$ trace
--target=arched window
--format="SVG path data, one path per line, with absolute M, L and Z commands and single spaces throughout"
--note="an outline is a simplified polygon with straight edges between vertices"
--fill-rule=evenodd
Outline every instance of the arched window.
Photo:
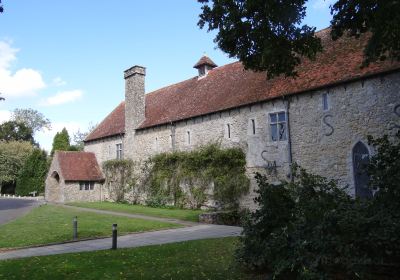
M 365 144 L 359 141 L 353 148 L 352 152 L 353 166 L 354 181 L 355 191 L 356 197 L 369 198 L 373 197 L 372 191 L 368 187 L 369 179 L 370 179 L 366 169 L 369 162 L 370 154 L 369 156 L 369 151 Z

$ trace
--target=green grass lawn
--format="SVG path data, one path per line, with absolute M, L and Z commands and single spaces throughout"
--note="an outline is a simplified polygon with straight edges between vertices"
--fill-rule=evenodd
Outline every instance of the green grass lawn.
M 135 214 L 141 214 L 158 217 L 179 219 L 189 221 L 198 222 L 198 215 L 206 211 L 198 210 L 180 209 L 160 208 L 156 208 L 140 205 L 124 204 L 120 203 L 104 202 L 75 202 L 73 203 L 69 203 L 69 205 L 77 206 L 81 207 L 98 209 L 105 210 L 128 213 Z
M 6 224 L 0 226 L 0 248 L 20 247 L 23 246 L 45 244 L 55 242 L 66 241 L 72 239 L 72 221 L 74 216 L 78 216 L 78 232 L 79 238 L 100 237 L 111 236 L 112 224 L 117 222 L 119 234 L 179 227 L 180 225 L 169 223 L 139 219 L 135 219 L 124 217 L 93 213 L 85 211 L 75 210 L 57 206 L 47 205 L 43 205 L 40 207 L 34 208 L 30 213 L 20 218 Z
M 193 241 L 129 249 L 125 249 L 70 254 L 30 258 L 14 260 L 0 261 L 0 279 L 122 279 L 210 279 L 214 280 L 223 279 L 264 279 L 266 278 L 245 273 L 235 261 L 233 255 L 237 238 L 223 238 L 221 239 L 213 239 Z

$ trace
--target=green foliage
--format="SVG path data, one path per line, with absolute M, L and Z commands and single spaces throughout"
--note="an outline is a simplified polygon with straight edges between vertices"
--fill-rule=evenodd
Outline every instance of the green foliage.
M 266 71 L 269 78 L 283 74 L 287 76 L 296 76 L 296 66 L 300 64 L 302 59 L 307 58 L 314 59 L 317 52 L 322 50 L 321 42 L 315 35 L 315 28 L 301 24 L 306 15 L 307 0 L 198 0 L 202 5 L 202 11 L 198 25 L 202 28 L 208 24 L 208 31 L 218 30 L 214 40 L 220 49 L 232 57 L 238 58 L 246 68 L 258 71 Z M 398 15 L 400 11 L 400 1 L 362 0 L 338 0 L 331 6 L 332 22 L 332 38 L 336 39 L 344 35 L 359 37 L 361 33 L 370 32 L 371 36 L 365 50 L 365 64 L 388 57 L 400 61 L 400 19 Z
M 332 26 L 332 36 L 334 40 L 345 34 L 358 38 L 363 33 L 370 32 L 372 35 L 364 51 L 365 55 L 365 59 L 364 64 L 367 65 L 371 62 L 388 58 L 399 61 L 400 59 L 400 17 L 398 16 L 400 12 L 400 2 L 391 0 L 384 1 L 378 0 L 338 0 L 331 8 L 331 13 L 333 14 L 333 18 L 331 22 Z
M 128 249 L 108 250 L 26 258 L 10 260 L 0 262 L 0 279 L 32 280 L 55 279 L 75 279 L 79 280 L 108 279 L 133 279 L 148 280 L 152 279 L 163 280 L 259 280 L 266 280 L 263 276 L 248 274 L 240 267 L 233 264 L 233 253 L 238 239 L 230 238 L 211 239 L 190 241 Z
M 234 0 L 218 0 L 198 0 L 203 6 L 198 25 L 202 28 L 208 23 L 208 31 L 218 30 L 215 40 L 221 50 L 228 53 L 230 57 L 236 57 L 241 61 L 246 69 L 252 69 L 258 71 L 267 71 L 269 79 L 282 73 L 288 76 L 296 76 L 295 67 L 300 64 L 302 56 L 313 59 L 318 51 L 322 49 L 320 39 L 314 36 L 315 28 L 300 24 L 306 14 L 305 0 L 299 1 L 286 1 L 268 0 Z
M 4 141 L 0 141 L 0 186 L 10 182 L 15 182 L 20 172 L 29 156 L 32 152 L 34 148 L 31 143 L 27 142 L 13 141 L 8 142 Z
M 111 234 L 111 226 L 114 222 L 118 224 L 118 234 L 121 235 L 134 232 L 139 232 L 182 227 L 173 223 L 132 218 L 115 215 L 93 213 L 78 209 L 72 209 L 59 206 L 49 205 L 42 205 L 35 208 L 26 215 L 0 226 L 0 248 L 12 248 L 68 241 L 72 239 L 72 223 L 73 217 L 78 216 L 78 237 L 83 239 L 87 238 L 102 237 L 109 237 Z
M 65 129 L 67 128 L 63 128 L 61 132 L 57 132 L 53 140 L 52 148 L 51 152 L 51 156 L 53 156 L 55 151 L 59 150 L 60 151 L 69 151 L 70 147 L 70 138 L 67 130 Z
M 31 192 L 36 191 L 36 194 L 43 193 L 45 188 L 45 181 L 49 166 L 48 167 L 47 153 L 43 150 L 38 149 L 34 149 L 30 156 L 29 156 L 20 172 L 16 182 L 16 187 L 15 192 L 17 195 L 26 196 L 30 195 Z
M 33 133 L 34 133 L 43 129 L 43 128 L 47 128 L 49 129 L 51 128 L 51 124 L 49 119 L 48 119 L 41 113 L 36 110 L 32 109 L 15 109 L 13 112 L 12 119 L 13 121 L 24 124 L 31 129 Z
M 213 183 L 213 198 L 220 203 L 222 208 L 236 208 L 240 196 L 248 192 L 249 184 L 249 180 L 245 174 L 245 155 L 241 149 L 237 148 L 223 149 L 217 144 L 210 144 L 196 150 L 188 152 L 184 152 L 162 153 L 155 156 L 146 164 L 149 166 L 149 177 L 147 181 L 147 191 L 149 195 L 148 205 L 158 205 L 172 204 L 179 207 L 188 206 L 195 209 L 199 208 L 207 200 L 207 191 Z
M 14 121 L 7 121 L 0 125 L 0 140 L 9 141 L 28 141 L 34 144 L 33 133 L 32 129 L 27 126 L 23 123 L 18 122 Z
M 391 144 L 387 137 L 375 140 L 369 139 L 379 153 L 374 156 L 368 169 L 372 179 L 372 186 L 380 189 L 371 201 L 354 199 L 332 181 L 308 173 L 304 170 L 295 167 L 293 175 L 296 180 L 292 183 L 284 182 L 280 185 L 269 184 L 265 176 L 255 175 L 259 185 L 258 196 L 255 201 L 261 208 L 250 214 L 244 225 L 244 233 L 237 254 L 238 259 L 249 267 L 271 271 L 273 279 L 381 279 L 383 275 L 395 277 L 394 273 L 400 269 L 400 211 L 399 182 L 400 146 L 398 133 L 396 144 Z
M 117 202 L 122 202 L 125 198 L 125 194 L 129 189 L 134 187 L 136 183 L 136 179 L 134 178 L 133 173 L 134 164 L 132 160 L 122 160 L 116 159 L 103 162 L 103 168 L 105 175 L 106 180 L 105 184 L 108 189 L 112 199 Z

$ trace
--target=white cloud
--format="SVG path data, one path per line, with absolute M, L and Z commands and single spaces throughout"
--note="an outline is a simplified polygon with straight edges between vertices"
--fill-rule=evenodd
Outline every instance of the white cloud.
M 41 102 L 41 105 L 46 106 L 54 106 L 63 104 L 73 102 L 80 99 L 84 93 L 80 90 L 73 90 L 71 91 L 66 91 L 60 92 L 53 96 L 49 97 Z
M 337 1 L 335 0 L 314 0 L 312 7 L 317 10 L 321 10 L 329 8 L 329 6 L 335 3 Z
M 9 98 L 10 97 L 20 97 L 34 95 L 37 91 L 46 87 L 41 74 L 36 70 L 28 68 L 23 68 L 18 70 L 13 73 L 10 69 L 12 62 L 16 60 L 16 54 L 19 50 L 11 47 L 11 42 L 7 41 L 0 41 L 0 91 L 3 97 Z
M 52 85 L 57 86 L 62 86 L 66 85 L 66 83 L 61 77 L 57 77 L 52 80 Z
M 71 142 L 73 138 L 73 134 L 77 132 L 79 130 L 83 131 L 86 127 L 82 124 L 77 122 L 53 122 L 52 125 L 51 123 L 52 127 L 49 131 L 49 129 L 45 129 L 42 131 L 37 132 L 35 136 L 35 140 L 37 140 L 40 144 L 41 148 L 44 149 L 49 152 L 51 152 L 53 139 L 56 133 L 61 131 L 64 127 L 66 128 L 69 134 Z
M 11 119 L 11 114 L 13 114 L 9 111 L 5 110 L 0 110 L 0 124 L 1 124 Z

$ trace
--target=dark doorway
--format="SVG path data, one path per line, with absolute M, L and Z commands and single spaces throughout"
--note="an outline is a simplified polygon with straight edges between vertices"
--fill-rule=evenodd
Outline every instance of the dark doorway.
M 356 197 L 367 198 L 372 198 L 373 194 L 371 190 L 368 187 L 369 180 L 369 176 L 366 169 L 369 162 L 370 155 L 367 146 L 361 142 L 358 142 L 353 149 L 353 169 L 354 175 L 355 191 Z

